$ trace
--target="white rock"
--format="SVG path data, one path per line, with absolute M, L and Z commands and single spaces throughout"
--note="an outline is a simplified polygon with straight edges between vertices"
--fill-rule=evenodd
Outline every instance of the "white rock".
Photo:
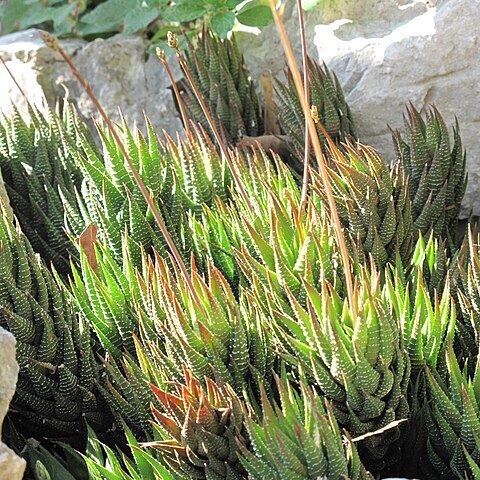
M 25 460 L 21 458 L 5 445 L 2 443 L 0 443 L 0 480 L 21 480 L 23 476 L 26 466 Z
M 19 370 L 15 357 L 15 346 L 16 342 L 13 335 L 0 327 L 0 431 L 11 400 L 14 394 Z M 21 480 L 26 466 L 26 462 L 18 456 L 4 444 L 0 442 L 0 480 Z
M 63 62 L 48 48 L 44 44 L 38 35 L 38 31 L 34 29 L 22 31 L 0 37 L 0 54 L 22 90 L 33 104 L 41 106 L 45 97 L 51 105 L 55 104 L 56 97 L 60 92 L 56 86 L 56 78 L 64 68 Z M 0 64 L 0 86 L 2 93 L 0 100 L 0 111 L 9 112 L 13 101 L 21 111 L 26 111 L 26 104 L 22 94 L 5 68 Z M 86 43 L 82 40 L 70 39 L 61 43 L 68 54 L 72 55 Z
M 105 40 L 98 39 L 90 43 L 76 39 L 62 40 L 61 45 L 70 56 L 80 72 L 89 83 L 104 108 L 111 118 L 116 121 L 120 120 L 119 107 L 130 127 L 137 123 L 139 127 L 144 127 L 143 111 L 147 113 L 154 127 L 160 132 L 163 128 L 172 135 L 182 127 L 169 88 L 170 82 L 162 64 L 154 55 L 150 56 L 146 55 L 146 43 L 138 36 L 125 37 L 118 35 Z M 50 106 L 55 105 L 57 98 L 67 95 L 76 105 L 80 113 L 87 119 L 100 117 L 92 102 L 59 56 L 46 47 L 35 29 L 24 31 L 0 37 L 0 54 L 25 93 L 33 104 L 41 106 L 44 96 Z M 0 87 L 4 93 L 0 99 L 0 111 L 10 111 L 12 100 L 24 110 L 25 103 L 21 93 L 4 67 L 0 65 Z M 175 59 L 171 63 L 175 78 L 181 78 L 180 70 Z
M 478 55 L 480 6 L 479 0 L 440 0 L 436 2 L 413 2 L 401 5 L 391 0 L 376 0 L 377 5 L 390 5 L 388 16 L 354 18 L 316 27 L 315 41 L 319 56 L 336 72 L 346 92 L 346 96 L 355 118 L 361 140 L 374 146 L 388 159 L 394 158 L 390 132 L 386 124 L 394 128 L 403 128 L 402 116 L 406 102 L 412 101 L 416 108 L 423 111 L 432 103 L 436 105 L 449 125 L 453 125 L 455 114 L 459 121 L 463 143 L 467 150 L 469 185 L 462 212 L 466 217 L 472 209 L 475 214 L 480 214 L 479 180 L 480 176 L 479 96 L 480 92 Z

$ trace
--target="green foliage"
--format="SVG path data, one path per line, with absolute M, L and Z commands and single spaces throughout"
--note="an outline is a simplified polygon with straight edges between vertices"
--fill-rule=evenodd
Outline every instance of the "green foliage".
M 29 122 L 25 122 L 16 109 L 11 118 L 4 118 L 0 125 L 0 168 L 12 209 L 30 243 L 48 264 L 50 261 L 61 274 L 66 274 L 69 270 L 70 257 L 77 258 L 77 250 L 65 233 L 64 226 L 65 213 L 60 191 L 65 194 L 74 192 L 81 182 L 81 175 L 73 160 L 74 156 L 70 153 L 69 145 L 75 143 L 81 131 L 89 138 L 84 124 L 78 122 L 75 111 L 66 105 L 62 119 L 50 111 L 46 117 L 31 107 Z
M 247 421 L 248 432 L 253 446 L 253 453 L 243 447 L 241 460 L 252 480 L 262 480 L 268 478 L 276 480 L 300 480 L 326 478 L 334 480 L 348 479 L 357 480 L 373 480 L 373 476 L 367 472 L 361 463 L 356 447 L 350 440 L 344 441 L 341 432 L 330 405 L 323 406 L 323 400 L 314 390 L 301 383 L 299 393 L 294 390 L 289 382 L 276 381 L 282 406 L 272 406 L 265 393 L 262 398 L 263 408 L 263 418 L 262 423 L 250 417 Z
M 153 414 L 159 430 L 167 432 L 168 436 L 167 440 L 148 443 L 147 445 L 161 451 L 163 460 L 177 477 L 183 479 L 210 479 L 241 480 L 245 478 L 244 469 L 237 455 L 238 449 L 247 447 L 248 441 L 244 425 L 245 407 L 240 399 L 229 385 L 222 382 L 215 382 L 205 377 L 205 388 L 193 375 L 190 371 L 185 370 L 185 384 L 174 383 L 174 393 L 159 389 L 152 385 L 152 389 L 161 407 L 161 411 L 152 406 Z
M 258 392 L 258 383 L 262 381 L 267 389 L 274 357 L 268 349 L 268 339 L 262 329 L 259 314 L 243 297 L 237 300 L 228 284 L 218 270 L 210 265 L 207 283 L 196 270 L 192 270 L 193 282 L 196 294 L 192 294 L 181 275 L 170 270 L 158 255 L 155 260 L 144 257 L 144 268 L 136 273 L 128 259 L 124 258 L 124 272 L 119 268 L 105 252 L 98 249 L 98 274 L 93 271 L 82 256 L 82 273 L 74 271 L 73 295 L 78 307 L 88 320 L 109 357 L 105 364 L 106 376 L 98 387 L 115 415 L 119 427 L 124 420 L 139 437 L 150 431 L 148 407 L 152 398 L 147 386 L 149 382 L 161 385 L 170 380 L 183 378 L 183 364 L 199 377 L 218 378 L 228 383 L 239 395 L 249 391 L 253 398 Z
M 214 209 L 204 209 L 202 221 L 195 221 L 192 226 L 195 242 L 198 250 L 204 250 L 208 255 L 209 260 L 216 266 L 235 289 L 237 277 L 243 283 L 251 283 L 253 274 L 266 283 L 270 277 L 277 285 L 279 279 L 293 275 L 299 277 L 301 272 L 311 267 L 317 280 L 323 265 L 326 272 L 332 273 L 331 265 L 327 262 L 328 254 L 333 247 L 331 239 L 325 231 L 326 225 L 320 221 L 321 215 L 314 211 L 310 212 L 305 223 L 295 223 L 300 199 L 300 192 L 288 168 L 274 156 L 274 163 L 262 151 L 254 152 L 244 160 L 239 154 L 234 159 L 239 171 L 239 176 L 248 198 L 246 203 L 239 194 L 234 194 L 230 202 L 224 203 L 217 202 Z M 253 268 L 245 268 L 244 263 L 234 258 L 237 252 L 251 257 L 257 262 Z M 316 255 L 316 248 L 314 244 L 317 240 L 321 243 L 323 258 L 311 258 L 312 264 L 305 263 L 307 254 Z M 264 188 L 264 179 L 268 179 L 269 189 Z M 287 196 L 283 195 L 285 191 L 289 192 Z
M 480 476 L 480 361 L 478 361 L 473 375 L 461 371 L 451 345 L 446 352 L 448 376 L 444 382 L 435 371 L 427 370 L 429 402 L 426 407 L 426 420 L 428 436 L 427 445 L 427 454 L 422 463 L 425 473 L 425 478 L 466 479 L 477 480 Z
M 351 111 L 346 101 L 340 84 L 335 74 L 330 72 L 324 63 L 322 67 L 309 58 L 308 65 L 310 100 L 311 105 L 316 107 L 318 114 L 318 120 L 323 126 L 333 141 L 337 143 L 343 142 L 348 139 L 356 140 L 355 129 Z M 276 81 L 276 88 L 279 101 L 278 114 L 278 119 L 281 127 L 287 136 L 292 154 L 291 165 L 294 170 L 300 173 L 303 171 L 303 165 L 305 149 L 305 116 L 296 89 L 291 72 L 287 69 L 287 84 Z M 326 139 L 317 124 L 316 130 L 325 152 Z M 312 154 L 312 163 L 316 162 Z
M 27 441 L 28 465 L 32 472 L 34 480 L 53 480 L 60 478 L 67 480 L 87 480 L 86 473 L 82 459 L 78 453 L 74 453 L 74 456 L 69 456 L 67 460 L 55 452 L 51 452 L 40 444 L 37 444 L 31 439 Z M 65 449 L 70 446 L 63 443 Z
M 195 39 L 195 44 L 190 44 L 186 52 L 187 65 L 195 83 L 215 120 L 216 125 L 227 143 L 234 143 L 244 135 L 257 137 L 263 133 L 263 120 L 261 114 L 261 110 L 253 81 L 250 77 L 242 55 L 240 53 L 234 38 L 222 41 L 214 37 L 212 33 L 204 30 L 202 34 Z M 209 125 L 194 92 L 189 84 L 185 81 L 185 92 L 181 95 L 187 110 L 187 116 L 204 127 L 206 131 L 210 131 Z
M 388 301 L 382 294 L 380 279 L 376 273 L 370 275 L 365 272 L 358 279 L 354 308 L 341 298 L 335 290 L 324 279 L 318 290 L 305 279 L 302 283 L 302 293 L 295 294 L 284 284 L 287 301 L 271 288 L 267 290 L 264 285 L 255 286 L 254 294 L 260 306 L 266 310 L 269 327 L 274 334 L 275 343 L 283 358 L 292 369 L 300 369 L 325 398 L 333 403 L 333 410 L 341 426 L 346 428 L 355 437 L 377 430 L 395 421 L 408 418 L 409 408 L 406 396 L 410 373 L 410 361 L 404 347 L 396 317 L 392 312 Z M 363 460 L 368 467 L 379 471 L 399 460 L 400 429 L 396 427 L 381 435 L 371 437 L 362 442 Z
M 400 327 L 406 349 L 409 355 L 412 372 L 412 376 L 419 373 L 425 364 L 431 368 L 435 368 L 439 371 L 444 370 L 443 357 L 448 341 L 453 342 L 456 323 L 456 311 L 454 302 L 450 294 L 450 284 L 448 280 L 442 290 L 435 291 L 432 297 L 429 293 L 421 266 L 415 266 L 409 276 L 409 284 L 405 286 L 403 275 L 403 269 L 396 269 L 393 274 L 393 278 L 389 277 L 386 282 L 387 288 L 386 294 L 396 316 Z
M 395 264 L 398 255 L 404 266 L 410 264 L 414 239 L 414 232 L 412 226 L 411 205 L 408 195 L 408 180 L 400 169 L 396 168 L 391 172 L 382 157 L 372 148 L 358 144 L 354 146 L 346 143 L 344 156 L 338 153 L 332 168 L 330 168 L 332 188 L 336 197 L 337 207 L 341 221 L 350 238 L 353 257 L 358 257 L 360 263 L 365 264 L 371 255 L 377 267 L 381 269 L 389 262 Z M 317 175 L 312 187 L 324 197 L 324 190 L 321 178 Z
M 17 0 L 11 0 L 0 6 L 1 32 L 6 33 L 17 30 L 22 30 L 37 25 L 41 25 L 47 23 L 51 25 L 54 30 L 60 33 L 64 33 L 69 32 L 73 25 L 78 11 L 83 11 L 87 2 L 84 0 L 71 2 L 54 0 L 41 1 Z
M 256 27 L 262 27 L 271 23 L 272 18 L 268 3 L 262 0 L 248 0 L 244 3 L 240 0 L 177 0 L 173 3 L 167 0 L 10 0 L 0 7 L 1 28 L 2 34 L 35 26 L 44 27 L 58 35 L 75 35 L 90 38 L 109 36 L 119 32 L 128 35 L 139 32 L 145 35 L 155 43 L 164 41 L 167 29 L 183 27 L 194 30 L 202 25 L 209 26 L 215 34 L 222 38 L 226 37 L 236 23 Z
M 167 246 L 149 208 L 133 179 L 125 160 L 108 131 L 99 126 L 99 133 L 102 140 L 103 154 L 98 154 L 85 137 L 81 135 L 76 148 L 72 146 L 71 151 L 79 165 L 84 178 L 82 185 L 73 193 L 65 194 L 63 199 L 66 206 L 68 229 L 76 237 L 91 223 L 98 227 L 100 235 L 115 261 L 121 263 L 124 232 L 128 233 L 125 247 L 135 268 L 140 265 L 142 248 L 150 252 L 153 246 L 162 255 L 166 250 Z M 160 143 L 149 122 L 147 139 L 138 130 L 134 135 L 123 122 L 123 141 L 148 190 L 152 193 L 158 209 L 178 249 L 187 264 L 194 247 L 190 234 L 186 230 L 190 216 L 201 215 L 203 206 L 213 206 L 217 195 L 226 201 L 230 194 L 230 172 L 226 170 L 225 162 L 215 150 L 208 137 L 196 130 L 188 140 L 179 140 L 177 145 L 170 138 Z
M 419 237 L 416 244 L 412 259 L 412 265 L 421 269 L 423 276 L 431 298 L 434 298 L 436 292 L 440 293 L 443 289 L 447 280 L 447 277 L 452 269 L 450 256 L 448 254 L 445 241 L 436 237 L 432 234 L 429 238 L 426 244 L 422 235 L 419 232 Z
M 453 129 L 453 146 L 444 120 L 434 106 L 428 111 L 425 121 L 411 104 L 407 109 L 407 117 L 405 121 L 406 133 L 403 138 L 398 131 L 393 132 L 393 138 L 398 160 L 409 177 L 410 197 L 412 201 L 412 213 L 415 228 L 420 230 L 425 235 L 432 231 L 436 235 L 448 240 L 450 246 L 455 250 L 456 242 L 456 227 L 461 204 L 466 186 L 466 175 L 465 171 L 466 159 L 459 132 L 458 121 Z
M 9 220 L 2 216 L 0 220 L 0 325 L 14 334 L 17 341 L 16 357 L 20 370 L 15 394 L 8 417 L 10 421 L 12 440 L 18 431 L 21 437 L 30 437 L 62 440 L 81 446 L 86 436 L 85 419 L 101 431 L 108 416 L 103 414 L 95 383 L 99 376 L 89 328 L 81 318 L 76 316 L 65 290 L 34 253 L 28 241 Z
M 474 235 L 470 228 L 466 237 L 460 249 L 455 267 L 456 293 L 460 316 L 458 328 L 459 332 L 458 338 L 464 358 L 471 357 L 471 361 L 475 362 L 475 359 L 479 352 L 480 340 L 480 254 L 478 248 L 480 244 L 480 237 Z
M 57 443 L 58 451 L 52 452 L 32 442 L 28 442 L 28 461 L 34 476 L 35 480 L 102 480 L 106 479 L 113 480 L 135 480 L 148 479 L 175 480 L 174 476 L 155 457 L 152 453 L 141 449 L 139 444 L 132 432 L 124 424 L 125 439 L 129 446 L 129 455 L 118 449 L 113 449 L 100 441 L 92 428 L 87 426 L 88 433 L 87 444 L 84 455 L 73 449 L 67 444 Z

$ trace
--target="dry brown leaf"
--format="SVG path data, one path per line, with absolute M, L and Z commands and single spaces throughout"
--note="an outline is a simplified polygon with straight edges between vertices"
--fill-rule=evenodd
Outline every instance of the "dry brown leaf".
M 283 158 L 287 158 L 289 156 L 290 152 L 286 136 L 278 135 L 262 135 L 264 136 L 254 137 L 244 136 L 237 142 L 237 146 L 245 148 L 250 147 L 254 147 L 259 145 L 267 152 L 271 150 Z
M 273 98 L 273 87 L 272 80 L 270 76 L 266 74 L 262 74 L 260 77 L 264 98 L 264 127 L 265 133 L 270 134 L 274 134 L 279 133 L 276 116 L 276 107 Z
M 401 419 L 392 422 L 385 426 L 375 431 L 369 432 L 363 435 L 356 437 L 352 439 L 349 439 L 350 442 L 354 443 L 365 440 L 367 438 L 381 434 L 393 428 L 395 428 L 399 425 L 407 421 L 407 419 Z
M 97 238 L 98 228 L 94 224 L 90 223 L 81 234 L 77 239 L 77 242 L 80 246 L 82 250 L 85 254 L 87 261 L 89 265 L 96 274 L 98 271 L 98 264 L 95 249 L 95 245 Z

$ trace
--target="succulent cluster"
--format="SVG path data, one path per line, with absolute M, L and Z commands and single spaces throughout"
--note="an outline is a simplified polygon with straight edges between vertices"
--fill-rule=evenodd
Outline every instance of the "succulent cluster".
M 237 453 L 240 448 L 246 448 L 248 440 L 245 430 L 244 419 L 246 412 L 243 403 L 231 387 L 223 382 L 216 383 L 209 378 L 205 378 L 205 387 L 193 375 L 190 371 L 185 370 L 185 385 L 175 382 L 173 393 L 151 386 L 162 411 L 152 406 L 153 417 L 168 432 L 169 440 L 151 442 L 147 445 L 158 449 L 163 453 L 165 462 L 182 478 L 239 480 L 244 478 L 244 470 Z
M 75 314 L 65 289 L 35 254 L 27 239 L 12 222 L 3 215 L 0 221 L 0 326 L 15 334 L 17 342 L 17 359 L 20 369 L 16 392 L 11 405 L 10 424 L 10 437 L 17 446 L 22 447 L 22 438 L 34 437 L 69 441 L 81 447 L 86 440 L 86 420 L 100 432 L 106 420 L 95 384 L 99 377 L 89 325 Z
M 471 226 L 462 244 L 455 231 L 465 184 L 465 159 L 456 125 L 452 147 L 445 124 L 434 108 L 424 118 L 410 105 L 405 135 L 393 133 L 399 159 L 391 168 L 374 149 L 354 141 L 353 119 L 334 74 L 310 61 L 310 98 L 331 140 L 321 137 L 326 169 L 312 162 L 306 193 L 295 182 L 304 164 L 285 163 L 276 154 L 261 149 L 218 151 L 211 139 L 190 86 L 181 94 L 192 121 L 184 137 L 159 139 L 148 119 L 145 133 L 131 131 L 126 124 L 97 126 L 98 148 L 82 121 L 67 106 L 61 119 L 53 113 L 43 116 L 31 108 L 28 122 L 16 114 L 0 123 L 0 165 L 12 211 L 4 208 L 0 220 L 0 325 L 16 335 L 20 380 L 5 426 L 9 443 L 28 457 L 33 478 L 138 480 L 142 478 L 223 480 L 371 479 L 394 473 L 423 478 L 480 479 L 480 261 L 477 238 Z M 187 64 L 228 144 L 244 134 L 254 136 L 262 133 L 261 109 L 234 39 L 222 42 L 204 31 L 195 52 L 189 51 Z M 290 75 L 287 86 L 278 84 L 280 119 L 294 154 L 302 159 L 304 118 Z
M 71 151 L 83 174 L 83 183 L 70 196 L 64 196 L 68 230 L 75 236 L 79 236 L 91 222 L 98 228 L 100 236 L 108 247 L 115 260 L 120 263 L 124 244 L 135 267 L 140 265 L 142 248 L 151 251 L 152 246 L 163 255 L 167 246 L 139 189 L 131 177 L 126 162 L 107 129 L 99 126 L 98 130 L 102 143 L 102 153 L 98 153 L 84 135 L 80 136 L 79 146 Z M 225 200 L 229 197 L 230 177 L 223 161 L 208 138 L 197 129 L 185 140 L 179 140 L 177 145 L 170 137 L 160 143 L 147 120 L 147 139 L 138 130 L 134 136 L 124 121 L 122 135 L 128 154 L 140 172 L 144 183 L 154 198 L 158 209 L 178 249 L 187 262 L 193 248 L 191 236 L 183 230 L 190 215 L 201 214 L 203 207 L 213 204 L 217 196 Z
M 380 290 L 381 286 L 376 274 L 371 277 L 366 275 L 358 279 L 358 294 L 353 305 L 342 299 L 328 283 L 324 282 L 319 290 L 304 280 L 303 284 L 305 301 L 303 306 L 299 301 L 303 296 L 294 296 L 286 286 L 287 301 L 279 298 L 277 294 L 268 290 L 266 307 L 270 312 L 270 328 L 275 332 L 275 339 L 285 361 L 293 368 L 301 368 L 309 380 L 325 398 L 332 402 L 332 408 L 341 426 L 346 427 L 352 436 L 360 436 L 380 429 L 395 421 L 408 419 L 407 387 L 410 377 L 410 360 L 402 340 L 397 322 Z M 360 447 L 365 450 L 364 459 L 368 466 L 378 472 L 399 460 L 399 442 L 402 433 L 399 428 L 392 428 L 387 434 L 367 438 Z
M 322 144 L 325 149 L 328 142 L 318 125 L 319 122 L 333 141 L 338 143 L 356 139 L 355 128 L 351 111 L 345 99 L 342 88 L 335 74 L 330 72 L 326 64 L 320 65 L 313 60 L 309 58 L 308 63 L 309 92 L 311 105 L 315 107 L 317 124 L 316 131 Z M 277 80 L 276 87 L 279 100 L 278 113 L 279 124 L 287 136 L 294 159 L 292 165 L 295 171 L 303 171 L 303 166 L 305 143 L 305 118 L 291 73 L 288 69 L 286 73 L 287 79 L 286 85 Z
M 286 70 L 287 83 L 283 83 L 276 79 L 274 89 L 269 79 L 264 78 L 262 82 L 264 107 L 262 108 L 242 55 L 239 52 L 234 38 L 222 41 L 213 37 L 210 32 L 204 31 L 186 51 L 186 63 L 193 80 L 194 86 L 185 80 L 179 82 L 182 88 L 180 101 L 184 103 L 189 118 L 201 124 L 207 131 L 211 132 L 209 124 L 197 99 L 198 93 L 204 98 L 225 143 L 234 145 L 245 136 L 251 138 L 251 143 L 269 137 L 276 138 L 281 147 L 273 147 L 273 143 L 267 141 L 265 145 L 270 146 L 280 154 L 295 174 L 300 175 L 303 171 L 305 140 L 305 118 L 291 72 Z M 353 118 L 340 84 L 335 74 L 330 72 L 325 64 L 321 65 L 308 57 L 309 92 L 311 105 L 315 107 L 317 126 L 316 130 L 326 154 L 327 140 L 319 125 L 323 126 L 331 140 L 338 145 L 347 140 L 355 140 L 356 136 Z M 273 100 L 273 89 L 276 93 L 278 105 Z M 315 164 L 315 158 L 311 154 L 311 161 Z
M 186 55 L 187 64 L 197 87 L 202 97 L 208 101 L 207 105 L 215 119 L 216 125 L 220 130 L 225 142 L 234 143 L 243 136 L 251 136 L 255 137 L 263 134 L 263 121 L 261 108 L 253 82 L 234 38 L 222 41 L 215 37 L 208 31 L 204 31 L 202 35 L 196 38 L 196 45 L 190 45 Z M 185 103 L 188 118 L 199 123 L 209 132 L 210 128 L 192 87 L 186 82 L 182 82 L 183 90 L 181 100 Z
M 458 253 L 454 277 L 457 285 L 457 298 L 459 314 L 458 330 L 459 330 L 458 340 L 465 357 L 471 357 L 470 361 L 475 363 L 475 359 L 479 352 L 480 336 L 480 253 L 478 248 L 480 244 L 480 237 L 474 235 L 470 228 Z
M 408 194 L 408 180 L 404 172 L 397 167 L 390 171 L 384 160 L 373 148 L 359 144 L 355 146 L 346 143 L 344 155 L 337 153 L 335 161 L 331 169 L 331 181 L 341 221 L 350 238 L 354 257 L 358 256 L 361 263 L 365 263 L 370 254 L 378 268 L 383 268 L 387 262 L 395 263 L 398 256 L 405 266 L 410 263 L 414 238 L 414 231 L 412 223 L 411 205 Z M 324 195 L 324 188 L 317 174 L 312 186 L 320 195 Z
M 461 371 L 451 345 L 446 354 L 446 360 L 448 372 L 446 380 L 442 379 L 434 370 L 427 370 L 428 386 L 427 394 L 428 400 L 425 405 L 426 413 L 426 423 L 428 435 L 426 446 L 427 455 L 422 463 L 423 478 L 462 478 L 475 479 L 480 478 L 480 441 L 479 437 L 480 425 L 480 364 L 478 360 L 472 375 Z
M 412 202 L 412 212 L 415 228 L 421 231 L 424 235 L 432 231 L 438 236 L 449 239 L 450 243 L 456 242 L 456 226 L 461 203 L 466 187 L 465 158 L 457 122 L 453 130 L 453 143 L 450 139 L 447 126 L 436 108 L 432 107 L 427 113 L 425 121 L 413 105 L 408 105 L 405 121 L 406 134 L 403 136 L 397 131 L 393 133 L 394 146 L 403 169 L 410 179 L 409 185 Z
M 354 480 L 373 480 L 373 476 L 366 471 L 360 460 L 355 444 L 349 439 L 345 442 L 330 405 L 323 406 L 323 399 L 303 383 L 300 384 L 300 392 L 295 391 L 289 382 L 276 381 L 282 406 L 272 406 L 265 394 L 263 400 L 263 423 L 251 418 L 247 419 L 248 430 L 254 449 L 253 454 L 244 447 L 241 460 L 252 480 L 271 478 L 282 480 L 296 480 L 325 478 L 339 480 L 347 478 Z
M 65 109 L 63 118 L 59 118 L 51 112 L 46 116 L 30 107 L 30 122 L 26 123 L 16 109 L 11 118 L 5 118 L 0 124 L 0 168 L 11 206 L 25 234 L 36 252 L 40 253 L 47 262 L 52 262 L 57 270 L 64 275 L 69 271 L 70 256 L 76 256 L 76 250 L 65 233 L 64 219 L 65 213 L 61 193 L 70 193 L 81 184 L 81 175 L 70 153 L 69 145 L 75 145 L 77 138 L 77 120 L 74 110 L 69 107 Z M 81 124 L 83 134 L 90 138 L 84 124 Z

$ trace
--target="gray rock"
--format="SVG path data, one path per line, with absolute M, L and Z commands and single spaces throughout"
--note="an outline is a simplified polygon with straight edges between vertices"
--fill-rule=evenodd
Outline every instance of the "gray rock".
M 146 55 L 146 45 L 140 37 L 125 37 L 118 35 L 106 40 L 98 39 L 78 50 L 73 57 L 73 61 L 81 73 L 88 81 L 108 115 L 114 120 L 120 120 L 119 109 L 130 126 L 137 125 L 144 131 L 144 122 L 143 113 L 145 112 L 157 130 L 166 129 L 171 135 L 182 127 L 175 108 L 171 92 L 168 88 L 170 84 L 168 77 L 161 63 L 155 55 Z M 98 113 L 87 94 L 68 71 L 62 76 L 56 79 L 57 86 L 64 84 L 70 98 L 74 100 L 80 112 L 87 118 L 99 118 Z M 176 61 L 174 66 L 177 79 L 181 77 Z
M 284 79 L 283 73 L 285 65 L 285 60 L 281 43 L 275 25 L 271 25 L 263 29 L 258 35 L 254 36 L 250 33 L 238 32 L 237 37 L 240 48 L 245 56 L 245 60 L 254 79 L 258 79 L 262 74 L 266 74 Z M 285 10 L 283 18 L 292 48 L 297 59 L 301 59 L 301 44 L 297 10 L 294 2 L 285 2 Z M 323 12 L 319 9 L 315 9 L 304 13 L 307 49 L 310 56 L 316 57 L 316 50 L 314 42 L 315 32 L 315 26 L 323 21 Z
M 478 101 L 480 91 L 478 55 L 479 32 L 478 25 L 480 18 L 479 1 L 463 0 L 442 0 L 426 2 L 415 1 L 408 3 L 389 0 L 380 0 L 370 3 L 379 5 L 375 16 L 349 17 L 349 21 L 345 20 L 317 26 L 315 38 L 319 58 L 324 59 L 337 74 L 345 90 L 357 124 L 359 137 L 365 143 L 373 145 L 389 160 L 394 158 L 391 136 L 387 124 L 394 128 L 403 128 L 402 114 L 405 110 L 405 103 L 410 101 L 422 112 L 432 103 L 436 105 L 448 124 L 452 125 L 456 115 L 460 124 L 462 139 L 467 150 L 469 185 L 462 212 L 467 217 L 472 209 L 476 215 L 480 214 L 479 182 L 480 178 L 480 138 L 477 133 L 480 120 Z
M 55 87 L 56 79 L 65 68 L 64 64 L 56 54 L 46 47 L 35 29 L 31 29 L 22 32 L 18 32 L 0 37 L 0 54 L 19 85 L 31 103 L 41 107 L 45 98 L 53 106 L 56 100 L 56 96 L 60 91 Z M 0 65 L 0 84 L 2 88 L 2 95 L 0 99 L 0 111 L 8 113 L 12 107 L 12 101 L 22 111 L 26 111 L 26 103 L 22 94 L 11 78 L 7 70 Z M 68 54 L 72 55 L 86 43 L 82 40 L 70 39 L 61 43 Z
M 181 128 L 181 122 L 176 111 L 171 93 L 168 87 L 170 83 L 161 62 L 153 55 L 146 55 L 146 45 L 141 37 L 117 35 L 106 40 L 98 39 L 90 43 L 76 39 L 62 40 L 61 45 L 70 56 L 81 74 L 89 83 L 108 115 L 115 121 L 120 121 L 119 108 L 130 126 L 137 124 L 144 131 L 143 111 L 147 114 L 157 130 L 164 129 L 172 135 Z M 69 69 L 58 55 L 46 47 L 35 29 L 14 33 L 0 38 L 0 54 L 25 93 L 32 103 L 41 106 L 45 99 L 50 106 L 54 106 L 57 99 L 66 96 L 75 103 L 80 113 L 87 119 L 101 119 L 99 114 L 87 94 L 81 87 Z M 21 93 L 4 68 L 0 68 L 0 83 L 5 93 L 0 100 L 0 111 L 9 112 L 13 101 L 21 110 L 25 110 L 25 102 Z M 176 79 L 181 78 L 179 65 L 173 60 L 172 69 Z
M 11 400 L 14 394 L 19 370 L 15 357 L 15 346 L 16 342 L 13 335 L 0 327 L 0 431 Z M 0 480 L 20 480 L 23 476 L 26 465 L 25 461 L 19 457 L 11 450 L 7 446 L 0 442 Z

